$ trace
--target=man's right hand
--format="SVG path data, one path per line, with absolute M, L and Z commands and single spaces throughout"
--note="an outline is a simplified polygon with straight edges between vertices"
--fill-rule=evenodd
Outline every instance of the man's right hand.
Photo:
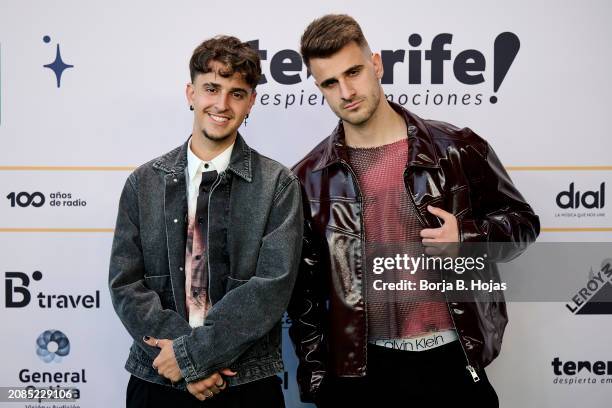
M 225 368 L 213 374 L 206 378 L 193 382 L 187 384 L 187 388 L 190 393 L 195 396 L 198 400 L 203 401 L 208 398 L 212 398 L 213 396 L 226 389 L 227 384 L 223 376 L 234 376 L 237 374 L 228 368 Z

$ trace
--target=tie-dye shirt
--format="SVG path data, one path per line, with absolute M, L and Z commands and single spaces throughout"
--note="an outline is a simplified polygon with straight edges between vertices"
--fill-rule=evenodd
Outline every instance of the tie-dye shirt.
M 233 144 L 210 161 L 203 161 L 192 152 L 190 139 L 187 157 L 188 162 L 187 173 L 188 224 L 185 257 L 185 280 L 186 308 L 190 326 L 195 327 L 202 326 L 206 315 L 210 307 L 210 302 L 206 288 L 199 284 L 195 285 L 192 276 L 202 266 L 198 263 L 206 261 L 205 250 L 202 246 L 202 239 L 198 237 L 199 229 L 194 227 L 198 224 L 196 218 L 197 200 L 203 171 L 211 171 L 215 170 L 220 174 L 228 167 L 233 148 Z

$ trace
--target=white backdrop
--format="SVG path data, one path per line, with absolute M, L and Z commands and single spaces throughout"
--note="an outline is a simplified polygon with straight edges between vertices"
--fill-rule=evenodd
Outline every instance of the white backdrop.
M 405 106 L 419 115 L 470 127 L 491 142 L 517 185 L 542 219 L 541 241 L 612 242 L 612 218 L 606 198 L 612 176 L 609 129 L 612 52 L 609 45 L 611 6 L 607 1 L 526 1 L 504 2 L 476 1 L 398 2 L 332 1 L 303 3 L 191 1 L 169 2 L 133 1 L 129 2 L 29 1 L 4 0 L 0 5 L 0 265 L 5 288 L 1 296 L 3 365 L 0 369 L 0 386 L 26 386 L 19 372 L 85 372 L 85 380 L 39 384 L 35 386 L 73 385 L 81 389 L 80 407 L 122 407 L 128 375 L 123 368 L 130 340 L 113 311 L 106 286 L 109 253 L 119 192 L 130 170 L 185 141 L 193 123 L 184 95 L 190 53 L 200 41 L 222 32 L 246 40 L 259 40 L 259 49 L 268 51 L 263 66 L 268 82 L 258 87 L 259 97 L 246 128 L 240 129 L 250 146 L 290 167 L 331 131 L 337 121 L 304 71 L 286 68 L 285 76 L 297 75 L 297 84 L 279 84 L 281 57 L 273 57 L 282 50 L 298 51 L 301 32 L 312 19 L 328 12 L 347 12 L 359 20 L 373 50 L 405 51 L 405 59 L 393 68 L 393 83 L 384 84 L 386 93 L 407 99 Z M 499 393 L 502 407 L 606 407 L 612 395 L 612 372 L 556 375 L 552 361 L 612 361 L 608 345 L 612 330 L 610 315 L 574 315 L 561 303 L 510 303 L 510 319 L 502 354 L 489 368 L 490 378 Z M 521 48 L 498 89 L 494 90 L 495 38 L 503 32 L 515 33 Z M 62 331 L 70 341 L 70 353 L 59 362 L 44 363 L 36 354 L 36 338 L 49 328 Z M 484 57 L 483 82 L 472 85 L 461 83 L 452 70 L 456 59 L 464 50 L 475 50 Z M 423 58 L 436 35 L 451 33 L 450 60 L 443 62 L 443 84 L 432 83 L 431 62 Z M 555 197 L 573 184 L 573 193 L 599 192 L 598 208 L 559 208 Z M 99 297 L 99 304 L 41 308 L 37 294 Z M 290 344 L 285 341 L 284 353 L 287 367 L 286 401 L 289 407 L 299 406 L 293 379 L 295 360 Z M 27 276 L 32 299 L 28 305 L 8 307 L 7 290 L 23 285 L 23 274 Z M 55 61 L 58 44 L 63 62 L 74 66 L 63 71 L 59 88 L 54 71 L 43 66 Z M 408 83 L 409 62 L 421 58 L 421 84 Z M 598 270 L 603 259 L 594 259 L 581 270 L 586 285 L 591 269 Z M 596 379 L 596 384 L 555 384 L 554 380 Z M 419 34 L 422 44 L 414 46 L 407 41 L 412 34 Z M 458 103 L 447 103 L 451 94 L 457 95 Z M 11 299 L 17 303 L 23 296 L 12 293 Z

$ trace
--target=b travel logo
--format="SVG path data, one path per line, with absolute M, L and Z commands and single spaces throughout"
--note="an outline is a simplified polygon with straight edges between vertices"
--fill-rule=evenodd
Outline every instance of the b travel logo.
M 569 302 L 565 304 L 566 308 L 572 313 L 576 315 L 608 315 L 612 314 L 612 259 L 604 259 L 599 267 L 595 271 L 593 268 L 589 271 L 588 278 L 582 287 L 578 288 L 571 298 Z
M 32 401 L 34 400 L 39 402 L 61 404 L 60 401 L 79 401 L 81 385 L 87 383 L 87 374 L 85 368 L 62 369 L 63 361 L 69 357 L 71 344 L 69 338 L 62 331 L 55 329 L 48 329 L 41 333 L 35 340 L 36 355 L 40 358 L 42 366 L 34 367 L 20 368 L 16 378 L 18 386 L 15 390 L 14 400 Z M 30 391 L 30 394 L 21 394 L 21 390 Z M 78 407 L 78 405 L 70 405 L 70 407 Z M 58 407 L 63 405 L 52 405 Z
M 551 366 L 553 374 L 552 383 L 566 386 L 587 384 L 600 385 L 606 384 L 612 386 L 612 361 L 607 360 L 577 360 L 565 359 L 555 356 L 551 362 Z
M 12 271 L 7 271 L 4 276 L 5 290 L 5 308 L 10 309 L 20 309 L 27 308 L 48 309 L 69 310 L 96 309 L 100 308 L 101 297 L 99 289 L 92 293 L 69 294 L 63 293 L 49 293 L 44 290 L 43 283 L 44 274 L 40 271 L 35 271 L 30 274 L 22 272 Z
M 407 47 L 397 49 L 382 49 L 380 53 L 384 69 L 384 74 L 381 81 L 383 86 L 394 85 L 396 89 L 412 89 L 416 91 L 394 92 L 386 93 L 387 99 L 403 106 L 480 106 L 498 103 L 500 90 L 520 49 L 520 39 L 514 32 L 502 32 L 491 40 L 492 58 L 489 50 L 485 51 L 474 49 L 457 50 L 453 45 L 454 33 L 440 33 L 428 39 L 417 33 L 410 34 L 407 38 Z M 262 106 L 292 109 L 303 107 L 325 105 L 324 97 L 319 93 L 308 93 L 303 89 L 294 91 L 295 87 L 304 83 L 311 76 L 304 65 L 298 51 L 293 49 L 267 50 L 258 38 L 248 42 L 259 54 L 264 72 L 259 84 L 258 103 Z M 267 93 L 265 85 L 270 83 L 288 87 L 286 92 Z M 490 84 L 490 93 L 473 92 L 474 86 L 481 90 L 483 84 Z M 438 91 L 441 85 L 453 86 L 457 91 Z M 400 78 L 395 74 L 401 70 L 408 73 Z
M 557 194 L 555 198 L 555 203 L 558 210 L 554 213 L 556 218 L 591 219 L 606 217 L 606 183 L 602 182 L 597 185 L 588 185 L 585 183 L 581 184 L 571 181 L 568 187 Z

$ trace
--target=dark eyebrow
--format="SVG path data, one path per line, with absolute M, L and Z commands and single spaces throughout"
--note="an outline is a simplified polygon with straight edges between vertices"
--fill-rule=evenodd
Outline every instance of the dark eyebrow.
M 364 65 L 360 64 L 358 64 L 349 68 L 342 73 L 345 74 L 346 74 L 352 71 L 361 71 L 359 70 L 363 69 Z
M 221 89 L 223 87 L 219 84 L 214 82 L 208 82 L 203 84 L 203 87 L 211 87 L 217 90 Z M 245 94 L 248 94 L 248 91 L 243 88 L 237 87 L 235 88 L 231 88 L 229 92 L 232 93 L 237 92 Z
M 342 74 L 347 74 L 352 71 L 360 71 L 365 66 L 362 64 L 358 64 L 353 66 L 352 66 L 345 70 Z M 320 86 L 324 88 L 338 81 L 335 77 L 333 77 L 325 80 L 320 83 Z
M 221 87 L 221 85 L 217 83 L 212 82 L 208 82 L 201 85 L 204 87 L 211 87 L 215 89 L 220 89 Z

